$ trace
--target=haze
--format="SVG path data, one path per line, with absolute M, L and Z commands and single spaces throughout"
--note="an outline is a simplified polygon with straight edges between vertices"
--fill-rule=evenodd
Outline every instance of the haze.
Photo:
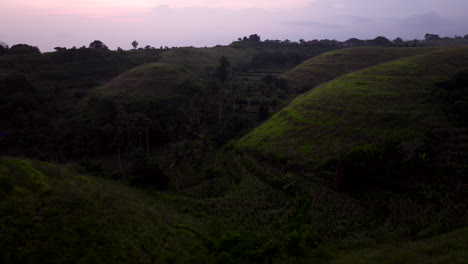
M 363 38 L 373 38 L 380 35 L 390 38 L 401 37 L 405 39 L 423 38 L 425 32 L 449 36 L 468 34 L 468 0 L 415 0 L 411 1 L 395 0 L 374 1 L 370 0 L 279 0 L 275 1 L 261 0 L 201 0 L 197 1 L 183 0 L 72 0 L 67 1 L 49 0 L 42 1 L 24 0 L 7 1 L 0 0 L 0 40 L 10 45 L 24 43 L 37 46 L 43 51 L 51 51 L 55 47 L 87 46 L 90 42 L 97 39 L 102 41 L 112 49 L 119 47 L 130 49 L 132 40 L 137 40 L 141 46 L 211 46 L 219 44 L 228 44 L 239 37 L 255 33 L 259 34 L 263 39 L 330 39 L 345 40 L 352 37 Z

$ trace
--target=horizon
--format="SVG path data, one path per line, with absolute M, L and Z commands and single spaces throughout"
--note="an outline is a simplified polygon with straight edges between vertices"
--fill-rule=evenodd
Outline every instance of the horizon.
M 0 15 L 0 40 L 11 46 L 17 44 L 27 44 L 36 46 L 43 52 L 53 51 L 55 47 L 88 46 L 93 40 L 100 40 L 114 50 L 118 47 L 130 50 L 132 41 L 136 40 L 142 48 L 147 45 L 155 47 L 165 46 L 174 47 L 192 46 L 197 47 L 227 45 L 241 37 L 257 33 L 263 40 L 268 39 L 292 40 L 333 39 L 344 41 L 350 38 L 372 39 L 378 36 L 384 36 L 390 39 L 400 37 L 405 40 L 422 39 L 426 33 L 438 34 L 442 37 L 468 34 L 468 19 L 464 14 L 468 7 L 468 2 L 460 0 L 437 1 L 433 0 L 418 0 L 408 3 L 401 0 L 375 2 L 368 0 L 337 0 L 296 0 L 292 1 L 282 0 L 271 3 L 265 0 L 249 1 L 220 1 L 202 0 L 197 1 L 139 0 L 135 1 L 115 0 L 75 0 L 64 3 L 56 0 L 46 0 L 39 3 L 28 0 L 19 0 L 14 2 L 4 3 Z

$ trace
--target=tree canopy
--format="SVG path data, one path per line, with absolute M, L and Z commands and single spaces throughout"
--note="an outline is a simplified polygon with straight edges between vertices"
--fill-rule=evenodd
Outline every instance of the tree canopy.
M 39 54 L 41 53 L 38 47 L 32 46 L 25 44 L 16 44 L 11 47 L 8 52 L 10 54 Z
M 89 48 L 98 49 L 104 49 L 108 50 L 108 46 L 103 43 L 103 42 L 99 40 L 94 40 L 96 41 L 91 42 L 89 46 Z

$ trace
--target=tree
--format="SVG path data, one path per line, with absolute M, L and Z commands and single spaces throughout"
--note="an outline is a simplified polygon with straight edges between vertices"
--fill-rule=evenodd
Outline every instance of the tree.
M 428 33 L 426 34 L 425 35 L 425 40 L 427 41 L 436 40 L 440 39 L 440 36 L 436 34 L 432 34 Z
M 219 61 L 219 66 L 216 73 L 216 77 L 220 80 L 222 84 L 224 84 L 228 77 L 228 70 L 230 66 L 230 63 L 228 59 L 224 56 L 222 56 Z
M 398 37 L 396 39 L 395 38 L 393 42 L 396 44 L 402 43 L 403 42 L 402 38 Z
M 371 43 L 379 45 L 385 45 L 390 43 L 390 42 L 387 38 L 382 36 L 379 36 L 377 37 L 371 41 Z
M 7 53 L 8 49 L 9 48 L 7 44 L 1 41 L 0 42 L 0 56 Z
M 462 38 L 467 39 L 468 39 L 468 34 L 467 34 Z
M 131 44 L 135 50 L 136 48 L 137 50 L 137 48 L 139 44 L 135 39 Z
M 39 49 L 37 47 L 28 45 L 26 44 L 16 44 L 18 45 L 13 45 L 9 50 L 9 54 L 39 54 L 41 53 Z
M 261 40 L 260 36 L 256 34 L 251 34 L 253 35 L 250 35 L 248 39 L 253 42 L 260 42 Z
M 343 43 L 358 45 L 359 44 L 364 44 L 365 42 L 366 41 L 355 38 L 351 38 L 347 40 Z
M 65 47 L 56 47 L 54 48 L 57 53 L 63 52 L 62 53 L 67 51 L 67 48 Z
M 91 42 L 89 46 L 89 48 L 94 49 L 103 49 L 108 50 L 107 44 L 106 46 L 102 41 L 98 40 L 94 40 L 96 41 Z

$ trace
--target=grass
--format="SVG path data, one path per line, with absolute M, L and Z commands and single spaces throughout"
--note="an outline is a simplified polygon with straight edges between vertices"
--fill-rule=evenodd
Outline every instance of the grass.
M 207 263 L 214 262 L 214 255 L 211 249 L 212 241 L 206 234 L 213 228 L 208 228 L 208 220 L 203 222 L 180 212 L 161 200 L 121 184 L 102 179 L 76 174 L 66 168 L 47 163 L 16 158 L 0 157 L 0 232 L 0 262 L 5 263 L 173 263 Z
M 120 75 L 96 90 L 97 93 L 105 96 L 109 96 L 114 98 L 123 100 L 142 99 L 167 100 L 189 96 L 194 92 L 202 90 L 206 85 L 205 81 L 183 67 L 175 65 L 160 63 L 152 63 L 143 65 L 132 69 Z
M 256 52 L 254 49 L 248 48 L 242 49 L 223 46 L 224 47 L 204 48 L 182 48 L 174 49 L 164 52 L 160 60 L 159 61 L 163 63 L 168 63 L 180 65 L 192 71 L 206 75 L 210 73 L 214 73 L 219 64 L 220 57 L 224 56 L 229 59 L 233 67 L 237 67 L 248 64 Z
M 461 263 L 465 258 L 466 228 L 432 238 L 408 243 L 404 235 L 408 223 L 418 222 L 425 227 L 431 206 L 423 206 L 398 194 L 379 194 L 387 197 L 387 218 L 379 219 L 376 215 L 380 214 L 369 204 L 374 202 L 380 209 L 381 204 L 370 197 L 358 199 L 344 195 L 316 182 L 310 182 L 289 173 L 284 175 L 274 168 L 263 167 L 248 157 L 226 153 L 222 159 L 230 159 L 227 170 L 214 178 L 199 185 L 183 190 L 179 194 L 159 193 L 152 194 L 101 178 L 76 174 L 70 168 L 37 161 L 7 157 L 0 157 L 0 250 L 0 260 L 4 263 L 90 263 L 266 263 L 374 263 L 381 260 L 385 263 L 418 263 L 435 260 L 445 263 Z
M 286 79 L 295 86 L 305 91 L 325 82 L 330 81 L 344 74 L 363 69 L 375 65 L 401 58 L 413 56 L 434 50 L 436 48 L 401 48 L 379 47 L 358 47 L 328 52 L 305 61 L 279 77 Z
M 468 258 L 468 253 L 466 249 L 468 246 L 468 228 L 464 228 L 452 232 L 434 237 L 430 239 L 385 245 L 357 250 L 348 253 L 329 263 L 338 264 L 353 263 L 357 264 L 376 263 L 386 264 L 407 263 L 426 263 L 430 264 L 455 263 L 465 263 Z
M 265 156 L 286 157 L 303 165 L 319 166 L 329 159 L 351 152 L 361 145 L 378 146 L 388 142 L 398 142 L 422 138 L 431 127 L 447 125 L 443 113 L 427 101 L 428 94 L 435 82 L 446 79 L 452 74 L 468 66 L 468 47 L 461 47 L 440 49 L 417 56 L 393 61 L 341 76 L 333 81 L 323 84 L 308 92 L 299 96 L 284 109 L 240 140 L 237 145 L 241 148 Z

